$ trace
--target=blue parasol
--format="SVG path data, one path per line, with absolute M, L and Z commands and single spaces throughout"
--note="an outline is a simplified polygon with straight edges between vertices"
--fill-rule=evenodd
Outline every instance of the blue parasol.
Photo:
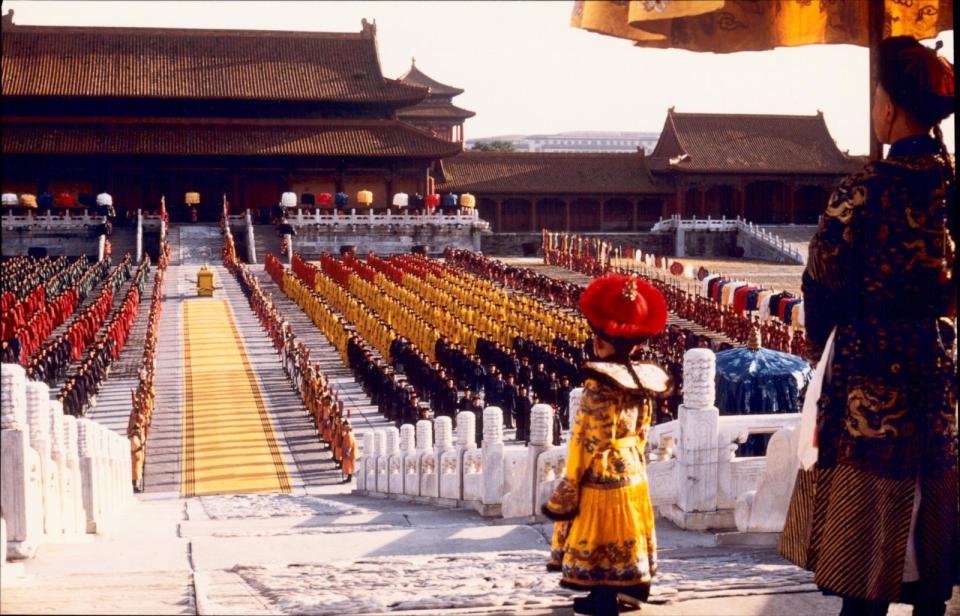
M 799 393 L 813 377 L 813 369 L 806 361 L 795 355 L 760 347 L 759 332 L 755 331 L 746 347 L 722 351 L 716 354 L 716 404 L 721 414 L 743 414 L 799 412 Z

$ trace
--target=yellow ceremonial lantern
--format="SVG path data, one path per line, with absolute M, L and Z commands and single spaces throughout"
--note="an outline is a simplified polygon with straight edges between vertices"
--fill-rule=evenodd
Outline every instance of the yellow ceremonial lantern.
M 471 193 L 465 193 L 460 196 L 460 206 L 467 208 L 474 208 L 476 204 L 476 199 Z
M 204 265 L 198 273 L 197 276 L 197 292 L 198 296 L 212 297 L 214 289 L 214 272 Z
M 373 193 L 368 190 L 362 190 L 357 193 L 357 200 L 360 205 L 371 206 L 373 202 Z

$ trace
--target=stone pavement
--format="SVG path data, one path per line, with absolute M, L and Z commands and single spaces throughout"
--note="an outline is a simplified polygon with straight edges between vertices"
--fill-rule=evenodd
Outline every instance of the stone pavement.
M 1 613 L 196 614 L 499 614 L 550 615 L 569 614 L 572 594 L 558 587 L 558 575 L 544 571 L 551 526 L 486 520 L 472 511 L 446 509 L 388 500 L 332 493 L 334 485 L 286 494 L 212 496 L 181 499 L 143 494 L 136 504 L 119 515 L 110 534 L 71 543 L 43 545 L 36 559 L 24 563 L 25 579 L 3 579 Z M 819 615 L 839 612 L 839 599 L 822 597 L 811 584 L 811 575 L 781 560 L 772 550 L 717 548 L 712 535 L 682 531 L 659 519 L 660 568 L 651 600 L 640 613 L 654 616 L 733 614 Z M 893 606 L 890 615 L 904 616 L 910 612 L 906 606 Z

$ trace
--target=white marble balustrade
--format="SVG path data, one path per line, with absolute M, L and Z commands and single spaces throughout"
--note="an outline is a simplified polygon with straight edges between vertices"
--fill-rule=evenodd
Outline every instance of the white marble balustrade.
M 5 559 L 31 558 L 39 545 L 63 535 L 104 532 L 112 516 L 132 500 L 131 463 L 128 440 L 92 421 L 64 415 L 61 403 L 50 400 L 50 391 L 45 383 L 28 381 L 22 366 L 2 363 L 0 374 L 0 438 L 0 502 L 6 534 L 3 544 Z
M 798 466 L 796 435 L 799 414 L 720 415 L 715 405 L 715 354 L 707 349 L 691 349 L 684 357 L 684 398 L 677 420 L 653 426 L 648 433 L 646 469 L 652 501 L 659 513 L 685 529 L 731 529 L 771 532 L 781 531 Z M 567 446 L 553 447 L 553 409 L 547 405 L 535 405 L 531 415 L 531 445 L 504 447 L 501 410 L 495 406 L 484 409 L 484 444 L 478 448 L 475 441 L 476 417 L 468 411 L 457 415 L 455 438 L 450 417 L 379 430 L 365 440 L 358 490 L 367 494 L 378 494 L 475 509 L 484 515 L 516 519 L 537 515 L 564 473 L 568 452 Z M 766 457 L 735 457 L 736 449 L 750 434 L 772 434 Z M 581 390 L 571 392 L 571 415 L 579 409 Z

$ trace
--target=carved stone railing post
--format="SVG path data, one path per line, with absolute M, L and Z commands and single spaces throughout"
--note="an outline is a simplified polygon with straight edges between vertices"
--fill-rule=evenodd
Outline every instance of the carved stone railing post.
M 357 456 L 358 464 L 358 471 L 356 475 L 357 484 L 356 485 L 356 491 L 364 493 L 367 489 L 367 474 L 368 462 L 370 459 L 373 448 L 373 433 L 368 431 L 363 436 L 362 447 Z
M 418 483 L 415 495 L 420 496 L 437 498 L 438 494 L 437 468 L 433 436 L 433 422 L 424 418 L 416 423 L 416 454 Z M 410 490 L 406 494 L 413 495 Z
M 466 471 L 465 457 L 467 452 L 476 448 L 476 417 L 474 413 L 470 411 L 464 411 L 457 414 L 456 427 L 456 448 L 457 458 L 456 473 L 459 483 L 459 493 L 457 498 L 461 501 L 466 500 L 466 496 L 464 488 L 464 480 Z
M 503 470 L 504 460 L 503 423 L 502 410 L 498 407 L 492 406 L 484 409 L 484 430 L 482 448 L 483 483 L 479 511 L 483 516 L 500 516 L 504 483 Z
M 51 460 L 56 469 L 58 481 L 57 489 L 60 508 L 60 520 L 63 533 L 70 534 L 78 532 L 76 525 L 76 519 L 73 478 L 67 466 L 67 437 L 62 409 L 62 404 L 58 401 L 51 401 L 49 405 L 50 409 L 50 426 Z
M 399 451 L 389 460 L 390 488 L 390 494 L 407 494 L 407 483 L 413 484 L 417 478 L 412 476 L 415 472 L 415 460 L 414 453 L 416 448 L 415 443 L 415 428 L 413 424 L 404 424 L 400 427 L 399 438 Z M 414 469 L 409 469 L 407 465 L 413 465 Z
M 535 508 L 538 488 L 537 467 L 537 462 L 541 454 L 553 448 L 553 408 L 546 404 L 537 404 L 531 410 L 530 443 L 528 450 L 527 475 L 529 479 L 528 493 L 529 497 L 530 513 L 534 514 L 538 513 Z M 573 413 L 573 396 L 571 391 L 571 403 L 570 412 Z M 579 395 L 576 402 L 579 406 Z
M 367 494 L 377 491 L 377 464 L 378 458 L 382 450 L 382 436 L 379 447 L 377 443 L 376 431 L 370 431 L 365 436 L 363 456 L 366 477 L 364 483 L 364 489 Z
M 255 243 L 255 236 L 254 227 L 252 222 L 251 213 L 248 208 L 245 212 L 246 238 L 248 258 L 250 263 L 257 263 L 257 255 Z
M 69 480 L 73 503 L 73 533 L 86 533 L 86 515 L 83 502 L 82 480 L 80 471 L 78 426 L 76 417 L 69 415 L 63 415 L 64 431 L 66 474 Z
M 660 511 L 680 527 L 693 529 L 730 528 L 734 525 L 732 509 L 718 510 L 719 432 L 719 412 L 715 404 L 715 389 L 716 355 L 708 349 L 696 348 L 687 351 L 684 356 L 684 396 L 678 412 L 679 436 L 676 458 L 675 477 L 678 484 L 676 504 L 663 507 Z
M 142 260 L 143 248 L 143 217 L 142 210 L 138 208 L 137 211 L 136 245 L 136 262 L 138 263 Z
M 0 508 L 7 525 L 7 543 L 0 548 L 6 551 L 5 556 L 13 560 L 33 557 L 43 531 L 43 503 L 42 478 L 39 454 L 30 446 L 30 430 L 27 417 L 26 378 L 24 368 L 13 363 L 0 366 L 0 452 Z
M 456 434 L 457 438 L 456 443 L 458 449 L 464 449 L 476 446 L 476 418 L 474 413 L 470 411 L 464 411 L 457 414 L 457 423 Z
M 438 496 L 445 502 L 457 502 L 461 496 L 461 478 L 459 474 L 459 454 L 453 439 L 453 422 L 451 418 L 441 416 L 434 420 L 436 430 L 437 452 Z
M 83 504 L 86 515 L 85 528 L 87 533 L 96 533 L 102 529 L 102 505 L 100 501 L 103 490 L 101 486 L 102 478 L 99 473 L 96 446 L 95 423 L 86 418 L 78 418 L 77 422 L 79 463 L 81 476 Z
M 49 535 L 58 535 L 63 533 L 59 495 L 60 488 L 57 468 L 52 459 L 51 426 L 49 387 L 43 382 L 27 381 L 26 386 L 27 412 L 31 447 L 39 453 L 42 483 L 44 532 Z
M 383 452 L 378 463 L 378 469 L 377 492 L 386 494 L 390 492 L 391 477 L 397 473 L 398 469 L 394 467 L 399 450 L 399 430 L 395 427 L 391 426 L 383 430 L 384 440 L 384 448 Z

